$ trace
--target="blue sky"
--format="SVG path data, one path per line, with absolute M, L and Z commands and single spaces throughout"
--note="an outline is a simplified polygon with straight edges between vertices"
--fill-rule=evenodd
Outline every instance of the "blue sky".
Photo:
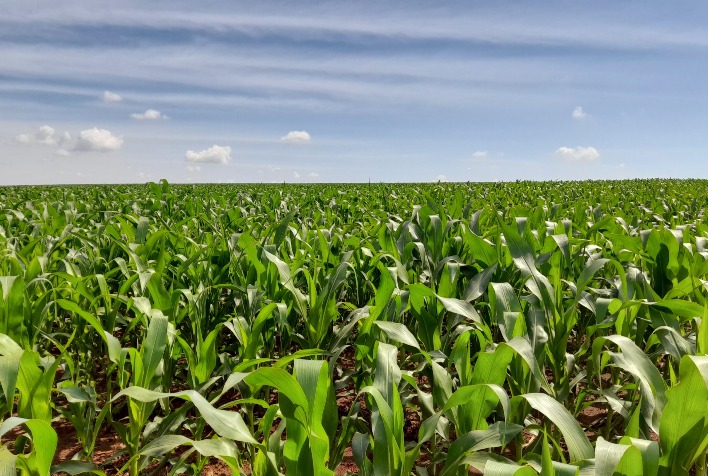
M 0 2 L 0 184 L 141 182 L 163 178 L 176 182 L 257 182 L 460 181 L 653 177 L 708 177 L 708 29 L 708 5 L 701 2 L 473 2 L 334 2 L 111 2 L 69 1 Z

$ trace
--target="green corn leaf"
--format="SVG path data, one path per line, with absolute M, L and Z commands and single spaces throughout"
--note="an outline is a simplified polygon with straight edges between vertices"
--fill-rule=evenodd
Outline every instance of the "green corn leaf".
M 4 421 L 0 427 L 0 437 L 4 436 L 7 432 L 17 426 L 22 425 L 26 426 L 32 440 L 32 452 L 28 455 L 22 455 L 14 460 L 17 465 L 25 469 L 31 474 L 42 475 L 49 475 L 52 461 L 55 453 L 58 439 L 55 431 L 48 422 L 42 420 L 11 417 Z M 0 459 L 0 470 L 4 471 L 8 471 L 12 463 L 12 458 L 7 455 L 3 455 Z M 4 452 L 4 447 L 1 448 L 0 453 Z
M 3 445 L 0 448 L 0 476 L 17 476 L 17 456 L 12 453 Z
M 67 460 L 51 467 L 51 474 L 59 474 L 64 473 L 71 476 L 90 474 L 94 474 L 98 476 L 106 476 L 106 473 L 98 468 L 95 464 L 87 462 L 74 460 Z
M 184 445 L 193 446 L 202 456 L 226 457 L 235 458 L 239 456 L 239 451 L 235 444 L 231 441 L 221 438 L 202 440 L 192 440 L 181 435 L 164 435 L 153 440 L 140 449 L 140 454 L 155 457 L 162 456 L 171 452 L 180 446 Z
M 13 404 L 21 361 L 24 355 L 24 351 L 19 347 L 11 353 L 5 353 L 0 356 L 0 385 L 2 387 L 5 397 L 6 412 L 11 413 Z
M 643 472 L 642 457 L 640 451 L 632 445 L 614 444 L 607 441 L 603 438 L 599 437 L 596 443 L 595 462 L 595 468 L 596 474 L 602 474 L 624 476 L 642 476 Z
M 286 371 L 280 368 L 262 367 L 247 375 L 244 380 L 247 384 L 258 387 L 267 386 L 274 388 L 284 395 L 295 405 L 302 409 L 301 418 L 301 423 L 307 424 L 307 411 L 309 407 L 308 399 L 298 381 Z
M 445 298 L 440 296 L 436 296 L 447 311 L 452 313 L 461 315 L 477 323 L 482 324 L 482 320 L 481 318 L 473 306 L 465 300 L 453 298 Z
M 221 325 L 217 325 L 214 329 L 210 331 L 206 338 L 199 347 L 199 351 L 198 362 L 194 371 L 197 381 L 200 384 L 206 382 L 211 375 L 216 365 L 217 359 L 217 350 L 216 345 L 217 337 L 221 329 Z
M 439 476 L 450 476 L 456 474 L 465 457 L 474 452 L 504 446 L 509 443 L 523 430 L 523 426 L 501 422 L 496 422 L 487 429 L 483 430 L 475 430 L 460 436 L 450 445 L 444 467 Z
M 600 355 L 602 347 L 608 341 L 618 346 L 622 352 L 617 354 L 613 353 L 611 355 L 615 365 L 630 373 L 639 380 L 642 396 L 642 415 L 648 426 L 656 431 L 661 417 L 661 413 L 666 403 L 666 385 L 658 370 L 643 351 L 629 338 L 617 335 L 603 337 L 597 337 L 593 344 L 593 362 L 595 375 L 600 375 Z
M 708 372 L 708 356 L 686 356 L 681 359 L 679 383 L 666 392 L 667 402 L 662 415 L 659 431 L 661 452 L 660 467 L 659 475 L 670 474 L 675 475 L 688 474 L 687 470 L 694 459 L 701 443 L 708 433 Z
M 24 328 L 24 306 L 25 280 L 20 276 L 0 276 L 0 286 L 3 290 L 0 294 L 0 333 L 4 334 L 8 336 L 17 343 L 22 344 L 26 331 Z
M 374 321 L 374 324 L 382 330 L 386 335 L 386 336 L 395 341 L 412 347 L 420 350 L 418 342 L 416 338 L 404 324 L 395 322 L 385 321 Z
M 644 476 L 656 476 L 658 473 L 660 453 L 660 448 L 658 443 L 654 441 L 633 438 L 626 436 L 620 439 L 620 444 L 625 445 L 631 445 L 637 448 L 641 454 Z
M 19 394 L 17 409 L 18 415 L 23 418 L 37 419 L 50 422 L 52 418 L 52 411 L 50 403 L 52 389 L 56 371 L 62 359 L 56 359 L 45 372 L 37 364 L 38 357 L 34 352 L 26 351 L 21 355 L 20 366 L 16 385 L 20 395 Z
M 83 310 L 74 302 L 63 299 L 58 299 L 56 302 L 61 308 L 80 316 L 85 320 L 98 332 L 99 336 L 103 339 L 107 346 L 110 360 L 114 362 L 118 361 L 120 357 L 120 343 L 112 334 L 105 330 L 99 320 L 94 315 Z
M 138 387 L 148 388 L 164 356 L 164 352 L 167 345 L 168 319 L 160 313 L 151 318 L 146 337 L 142 344 L 140 351 L 140 360 L 133 355 L 134 379 Z
M 571 461 L 577 461 L 594 457 L 594 452 L 591 444 L 580 425 L 564 406 L 551 397 L 545 394 L 534 393 L 516 396 L 513 400 L 523 399 L 528 402 L 530 406 L 541 413 L 558 427 L 562 434 L 568 447 L 570 455 Z
M 470 302 L 475 300 L 482 296 L 487 290 L 488 285 L 492 278 L 497 268 L 497 263 L 494 263 L 493 265 L 485 269 L 469 280 L 462 298 L 465 301 Z
M 488 460 L 484 468 L 484 476 L 536 476 L 537 474 L 533 468 L 529 466 L 520 466 L 515 464 L 503 463 L 492 460 Z
M 202 396 L 197 392 L 193 390 L 188 390 L 172 393 L 157 392 L 140 387 L 134 386 L 125 389 L 118 393 L 111 401 L 115 401 L 124 396 L 129 397 L 135 400 L 146 403 L 156 401 L 163 398 L 178 398 L 192 402 L 206 422 L 220 436 L 234 440 L 256 445 L 258 442 L 254 439 L 239 413 L 230 411 L 216 409 Z

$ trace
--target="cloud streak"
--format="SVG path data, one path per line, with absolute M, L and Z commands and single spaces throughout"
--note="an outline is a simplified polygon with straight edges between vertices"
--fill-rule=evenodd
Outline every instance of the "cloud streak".
M 301 41 L 305 39 L 359 41 L 443 41 L 480 42 L 488 44 L 547 45 L 574 45 L 621 49 L 631 48 L 643 50 L 659 48 L 708 46 L 708 37 L 702 29 L 676 30 L 667 25 L 650 25 L 634 19 L 638 15 L 629 8 L 617 8 L 612 20 L 599 13 L 584 11 L 584 28 L 576 27 L 578 8 L 569 8 L 561 12 L 551 6 L 530 10 L 521 6 L 505 5 L 504 12 L 485 6 L 464 9 L 462 3 L 452 4 L 445 8 L 420 5 L 404 13 L 372 1 L 366 9 L 345 5 L 334 11 L 318 4 L 297 3 L 297 7 L 279 3 L 277 8 L 255 3 L 248 14 L 229 8 L 214 12 L 175 1 L 173 9 L 161 11 L 159 15 L 150 14 L 136 3 L 126 2 L 113 8 L 110 17 L 87 2 L 76 1 L 69 5 L 47 9 L 21 4 L 5 13 L 5 21 L 17 26 L 20 33 L 27 24 L 50 25 L 55 28 L 108 27 L 135 28 L 159 31 L 180 30 L 201 34 L 239 34 L 249 37 L 283 36 Z
M 153 109 L 148 109 L 141 113 L 134 113 L 130 115 L 131 119 L 142 121 L 154 121 L 168 119 L 168 116 L 164 115 L 160 111 Z

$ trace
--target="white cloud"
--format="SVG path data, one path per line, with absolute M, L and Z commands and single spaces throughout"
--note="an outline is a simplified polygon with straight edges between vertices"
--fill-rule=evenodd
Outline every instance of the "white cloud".
M 577 120 L 581 120 L 586 118 L 587 117 L 587 113 L 585 112 L 581 106 L 576 106 L 578 107 L 575 107 L 572 113 L 572 118 Z
M 295 171 L 293 174 L 294 178 L 297 179 L 301 177 L 301 174 L 299 172 Z
M 54 146 L 57 144 L 57 140 L 54 137 L 55 129 L 47 125 L 44 125 L 39 128 L 34 137 L 36 142 L 43 145 Z
M 318 173 L 314 172 L 310 172 L 308 175 L 309 177 L 314 178 L 318 178 L 321 176 Z
M 64 157 L 70 155 L 70 153 L 68 150 L 64 149 L 57 149 L 54 153 L 55 155 Z
M 82 151 L 103 151 L 103 152 L 120 150 L 124 141 L 122 137 L 116 136 L 108 130 L 95 128 L 94 128 L 81 131 L 73 150 Z
M 473 158 L 478 159 L 483 159 L 488 157 L 488 152 L 486 151 L 475 151 L 472 155 Z
M 438 175 L 434 181 L 439 182 L 447 182 L 447 178 L 446 176 L 441 174 L 442 175 Z
M 33 133 L 25 133 L 15 136 L 14 141 L 16 143 L 28 145 L 39 145 L 53 147 L 67 145 L 71 140 L 71 134 L 65 131 L 63 134 L 57 134 L 54 128 L 48 125 L 42 125 L 38 130 Z
M 114 103 L 123 101 L 123 98 L 119 95 L 113 92 L 109 91 L 104 91 L 103 95 L 102 96 L 103 101 L 107 103 Z
M 185 155 L 185 157 L 188 162 L 227 164 L 231 161 L 231 154 L 232 150 L 230 146 L 222 146 L 214 145 L 211 147 L 201 151 L 188 150 Z
M 598 150 L 593 147 L 583 147 L 579 146 L 574 148 L 568 147 L 561 147 L 556 150 L 556 155 L 566 160 L 579 161 L 596 161 L 600 156 Z
M 136 120 L 153 120 L 168 119 L 168 116 L 163 114 L 159 111 L 152 109 L 147 109 L 144 113 L 134 113 L 129 116 Z
M 14 139 L 15 142 L 23 144 L 38 144 L 48 146 L 55 146 L 58 144 L 58 140 L 55 136 L 55 129 L 47 125 L 40 126 L 37 131 L 31 134 L 19 134 Z
M 268 165 L 268 169 L 272 172 L 274 171 L 278 171 L 280 170 L 280 166 Z
M 189 165 L 188 164 L 187 169 L 189 172 L 200 172 L 201 170 L 201 166 L 199 165 Z
M 310 142 L 311 138 L 310 134 L 306 131 L 291 131 L 283 137 L 281 137 L 281 141 L 292 143 L 301 143 Z
M 15 136 L 14 140 L 16 143 L 25 144 L 29 144 L 33 142 L 33 138 L 32 135 L 28 134 L 20 134 L 16 136 Z

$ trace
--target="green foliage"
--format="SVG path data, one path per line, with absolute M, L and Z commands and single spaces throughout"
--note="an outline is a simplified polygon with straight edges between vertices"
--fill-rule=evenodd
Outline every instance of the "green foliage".
M 697 180 L 636 180 L 617 182 L 528 182 L 471 184 L 285 185 L 170 185 L 165 181 L 143 185 L 66 187 L 0 187 L 0 474 L 200 474 L 217 459 L 237 475 L 333 475 L 344 461 L 366 475 L 464 476 L 472 469 L 488 474 L 597 475 L 706 474 L 708 439 L 708 225 L 708 182 Z M 70 459 L 51 466 L 57 444 L 56 426 L 72 425 L 79 451 Z M 95 447 L 104 435 L 117 435 L 123 446 L 108 458 L 99 458 Z

